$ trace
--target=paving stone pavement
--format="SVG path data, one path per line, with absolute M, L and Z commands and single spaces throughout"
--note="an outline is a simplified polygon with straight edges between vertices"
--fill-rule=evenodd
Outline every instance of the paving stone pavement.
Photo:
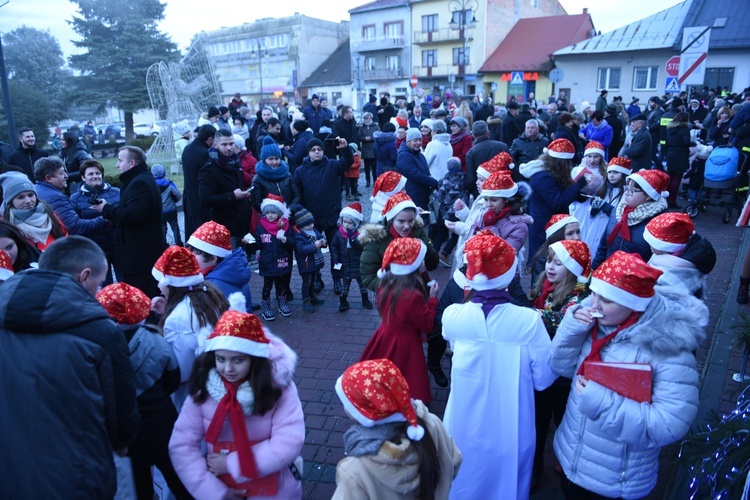
M 305 461 L 303 479 L 303 496 L 307 499 L 326 499 L 331 497 L 335 489 L 335 467 L 344 456 L 342 435 L 353 423 L 344 413 L 334 391 L 335 381 L 347 367 L 357 361 L 365 345 L 380 323 L 377 311 L 362 309 L 356 284 L 352 284 L 349 299 L 352 309 L 343 313 L 338 313 L 338 297 L 334 295 L 330 274 L 330 261 L 326 256 L 326 267 L 323 272 L 326 287 L 321 295 L 325 302 L 315 313 L 305 313 L 301 308 L 301 281 L 297 272 L 293 272 L 291 287 L 296 299 L 290 303 L 293 313 L 288 319 L 278 315 L 275 321 L 265 323 L 270 330 L 284 339 L 300 355 L 295 377 L 303 407 L 307 432 L 302 454 Z M 743 238 L 743 230 L 722 222 L 719 208 L 711 207 L 694 220 L 697 231 L 709 239 L 715 247 L 718 257 L 716 267 L 707 280 L 708 293 L 706 299 L 710 314 L 706 340 L 696 354 L 702 385 L 708 374 L 711 386 L 701 388 L 701 407 L 697 424 L 714 409 L 724 414 L 732 410 L 737 396 L 744 386 L 733 381 L 730 376 L 740 369 L 742 352 L 731 346 L 732 333 L 722 323 L 722 315 L 731 315 L 724 323 L 734 324 L 739 309 L 735 301 L 738 280 L 733 279 L 739 254 L 740 260 L 750 243 L 750 238 Z M 647 499 L 680 498 L 685 496 L 672 493 L 677 470 L 677 453 L 679 448 L 677 444 L 662 449 L 658 484 Z M 551 444 L 554 429 L 550 429 L 546 450 L 544 474 L 531 499 L 562 499 L 558 479 L 554 469 L 556 462 Z M 432 412 L 442 417 L 449 391 L 438 387 L 430 380 L 434 400 L 429 407 Z M 364 178 L 359 178 L 360 200 L 367 221 L 370 212 L 369 189 L 364 187 Z M 449 279 L 449 269 L 440 266 L 432 275 L 443 288 Z M 259 300 L 262 281 L 257 275 L 250 281 L 254 300 Z M 444 356 L 443 369 L 449 374 L 450 360 Z M 342 198 L 342 205 L 352 203 Z M 716 354 L 720 348 L 724 357 Z M 715 365 L 723 370 L 716 373 Z M 370 299 L 374 301 L 374 294 L 370 293 Z M 723 339 L 720 346 L 717 338 Z

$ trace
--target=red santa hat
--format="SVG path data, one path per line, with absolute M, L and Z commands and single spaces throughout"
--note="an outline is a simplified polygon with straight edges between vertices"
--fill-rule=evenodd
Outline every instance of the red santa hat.
M 347 217 L 353 220 L 353 221 L 361 223 L 363 220 L 362 207 L 359 202 L 355 202 L 343 208 L 340 213 L 340 217 Z
M 377 273 L 378 279 L 383 279 L 386 275 L 388 268 L 392 274 L 401 276 L 408 275 L 418 270 L 425 257 L 427 249 L 426 245 L 420 239 L 407 237 L 393 239 L 386 249 L 380 268 Z
M 232 252 L 230 231 L 224 226 L 213 221 L 209 221 L 201 225 L 188 239 L 187 244 L 201 251 L 220 258 L 228 257 Z
M 96 298 L 106 311 L 117 323 L 125 325 L 137 325 L 146 319 L 150 313 L 151 301 L 141 290 L 123 282 L 119 282 L 107 286 L 103 288 L 97 293 Z
M 425 430 L 419 423 L 409 395 L 409 386 L 399 369 L 393 362 L 387 359 L 376 359 L 356 363 L 348 368 L 338 379 L 335 385 L 336 392 L 347 413 L 363 426 L 368 427 L 390 423 L 407 422 L 407 435 L 412 442 L 422 440 Z
M 644 234 L 644 238 L 649 245 L 657 250 L 672 253 L 683 250 L 687 245 L 694 232 L 695 227 L 691 219 L 687 214 L 674 212 L 670 212 L 661 214 L 649 221 L 645 228 Z
M 574 216 L 567 214 L 554 214 L 545 226 L 545 232 L 546 238 L 550 237 L 556 232 L 565 226 L 572 223 L 580 223 Z
M 554 158 L 563 159 L 572 159 L 575 155 L 575 147 L 569 140 L 562 138 L 551 141 L 548 147 L 544 149 L 545 153 Z
M 585 147 L 584 156 L 590 154 L 598 154 L 604 158 L 606 157 L 604 146 L 600 142 L 596 141 L 589 141 Z
M 263 214 L 267 210 L 274 210 L 280 213 L 281 216 L 288 218 L 290 213 L 286 204 L 282 196 L 270 193 L 264 199 L 261 203 L 261 211 Z
M 158 280 L 160 286 L 188 287 L 202 283 L 204 279 L 197 260 L 193 253 L 188 248 L 175 245 L 167 248 L 154 265 L 152 272 L 153 277 Z
M 382 215 L 387 221 L 391 220 L 402 211 L 406 209 L 411 208 L 418 212 L 417 207 L 409 196 L 404 192 L 398 192 L 389 198 L 382 211 Z
M 660 170 L 641 170 L 628 176 L 628 180 L 635 182 L 648 196 L 654 200 L 658 200 L 669 196 L 668 187 L 670 178 L 668 174 Z
M 581 241 L 575 240 L 563 240 L 549 245 L 557 257 L 568 270 L 576 276 L 579 283 L 584 283 L 588 282 L 591 271 L 591 258 L 590 251 L 587 244 Z
M 514 249 L 503 239 L 486 230 L 479 233 L 467 241 L 464 248 L 467 264 L 466 276 L 470 287 L 475 290 L 490 290 L 507 288 L 516 273 L 517 261 Z
M 482 188 L 481 196 L 485 198 L 494 197 L 509 198 L 515 195 L 518 190 L 518 186 L 512 179 L 510 171 L 502 170 L 493 173 L 489 176 L 483 185 Z
M 513 159 L 509 153 L 504 151 L 499 153 L 488 161 L 480 165 L 477 169 L 477 175 L 486 179 L 493 173 L 502 170 L 512 170 L 515 166 L 513 162 Z
M 14 271 L 11 259 L 8 253 L 3 250 L 0 250 L 0 281 L 4 281 L 10 278 L 14 273 Z
M 613 171 L 621 173 L 627 176 L 631 175 L 632 172 L 631 161 L 630 159 L 623 157 L 616 156 L 610 159 L 607 168 L 607 172 Z
M 404 191 L 407 180 L 404 176 L 394 171 L 389 171 L 380 175 L 376 180 L 373 187 L 372 198 L 373 202 L 375 198 L 380 193 L 386 197 L 390 197 L 399 192 Z
M 205 351 L 228 350 L 237 352 L 256 357 L 270 358 L 270 342 L 259 318 L 253 314 L 232 310 L 228 310 L 222 314 L 215 326 L 213 332 L 207 337 Z
M 620 305 L 636 311 L 645 311 L 655 294 L 654 287 L 662 271 L 652 267 L 645 263 L 638 254 L 631 254 L 619 250 L 614 253 L 595 270 L 592 276 L 590 287 L 592 291 Z

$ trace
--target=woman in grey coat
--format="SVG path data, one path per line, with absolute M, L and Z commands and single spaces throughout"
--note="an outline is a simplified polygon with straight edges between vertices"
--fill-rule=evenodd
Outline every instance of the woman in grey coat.
M 569 308 L 550 347 L 550 366 L 558 375 L 574 378 L 562 423 L 555 434 L 554 449 L 564 473 L 561 484 L 565 499 L 590 498 L 591 493 L 612 498 L 636 499 L 647 496 L 657 482 L 660 448 L 684 438 L 697 414 L 699 395 L 699 378 L 693 353 L 705 338 L 704 328 L 708 320 L 708 311 L 703 302 L 678 289 L 661 286 L 654 292 L 654 285 L 661 272 L 643 262 L 638 255 L 617 251 L 594 272 L 590 288 L 593 294 L 579 305 Z M 606 363 L 634 363 L 651 366 L 650 402 L 639 402 L 608 388 L 610 377 L 595 383 L 591 366 L 583 361 L 600 361 Z

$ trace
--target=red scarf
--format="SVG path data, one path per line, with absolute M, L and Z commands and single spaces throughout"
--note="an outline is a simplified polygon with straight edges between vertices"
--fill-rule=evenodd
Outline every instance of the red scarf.
M 545 278 L 541 292 L 539 296 L 534 299 L 533 303 L 533 307 L 541 310 L 545 309 L 545 303 L 547 298 L 555 288 L 557 284 L 550 283 L 550 281 Z
M 503 208 L 500 212 L 496 214 L 494 210 L 490 209 L 485 212 L 483 216 L 483 228 L 496 225 L 499 221 L 508 215 L 510 211 L 510 206 Z
M 244 414 L 241 405 L 237 400 L 236 393 L 239 386 L 230 383 L 222 377 L 222 381 L 227 391 L 219 403 L 205 436 L 206 442 L 213 445 L 217 443 L 224 423 L 228 414 L 231 424 L 232 432 L 236 445 L 242 475 L 251 479 L 258 479 L 259 476 L 244 418 Z
M 612 245 L 617 235 L 620 234 L 624 240 L 630 242 L 631 238 L 630 229 L 627 223 L 627 216 L 636 209 L 626 206 L 625 206 L 620 220 L 616 224 L 614 228 L 608 237 L 607 241 L 608 245 Z
M 391 224 L 389 228 L 389 232 L 392 237 L 395 238 L 401 238 L 400 234 L 396 231 L 392 224 Z M 406 236 L 409 237 L 410 237 L 412 231 L 410 231 L 410 233 Z
M 289 220 L 286 218 L 281 218 L 275 222 L 269 222 L 265 217 L 261 217 L 260 222 L 265 231 L 271 234 L 276 237 L 279 230 L 282 229 L 287 232 L 289 228 Z M 279 222 L 282 222 L 282 227 L 279 227 Z
M 204 277 L 204 278 L 217 267 L 215 264 L 214 266 L 210 266 L 202 270 L 201 269 L 201 273 Z
M 594 325 L 592 329 L 592 345 L 590 353 L 586 357 L 576 373 L 579 375 L 585 375 L 585 365 L 587 361 L 602 361 L 601 355 L 601 351 L 605 345 L 609 343 L 618 333 L 636 323 L 641 316 L 641 312 L 633 312 L 615 331 L 601 339 L 597 339 L 598 329 L 598 320 Z

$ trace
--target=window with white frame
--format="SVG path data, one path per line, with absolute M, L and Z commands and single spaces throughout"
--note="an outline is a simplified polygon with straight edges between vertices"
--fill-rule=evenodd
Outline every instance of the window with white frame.
M 386 56 L 386 67 L 388 70 L 395 71 L 399 69 L 401 67 L 400 62 L 400 56 L 396 55 L 392 56 Z
M 635 66 L 634 71 L 633 90 L 657 90 L 658 66 Z
M 375 69 L 375 58 L 373 57 L 365 57 L 364 62 L 364 70 L 371 71 Z
M 422 50 L 422 67 L 433 67 L 437 66 L 437 50 Z
M 598 68 L 598 80 L 597 89 L 598 91 L 605 90 L 620 90 L 621 68 L 609 67 L 611 68 Z
M 403 22 L 392 22 L 390 23 L 385 23 L 384 25 L 385 39 L 400 39 L 403 34 Z
M 376 36 L 375 31 L 375 25 L 368 25 L 362 27 L 362 37 L 364 41 L 374 41 Z
M 470 65 L 470 47 L 466 47 L 465 55 L 463 47 L 458 48 L 453 48 L 453 65 L 455 66 Z

